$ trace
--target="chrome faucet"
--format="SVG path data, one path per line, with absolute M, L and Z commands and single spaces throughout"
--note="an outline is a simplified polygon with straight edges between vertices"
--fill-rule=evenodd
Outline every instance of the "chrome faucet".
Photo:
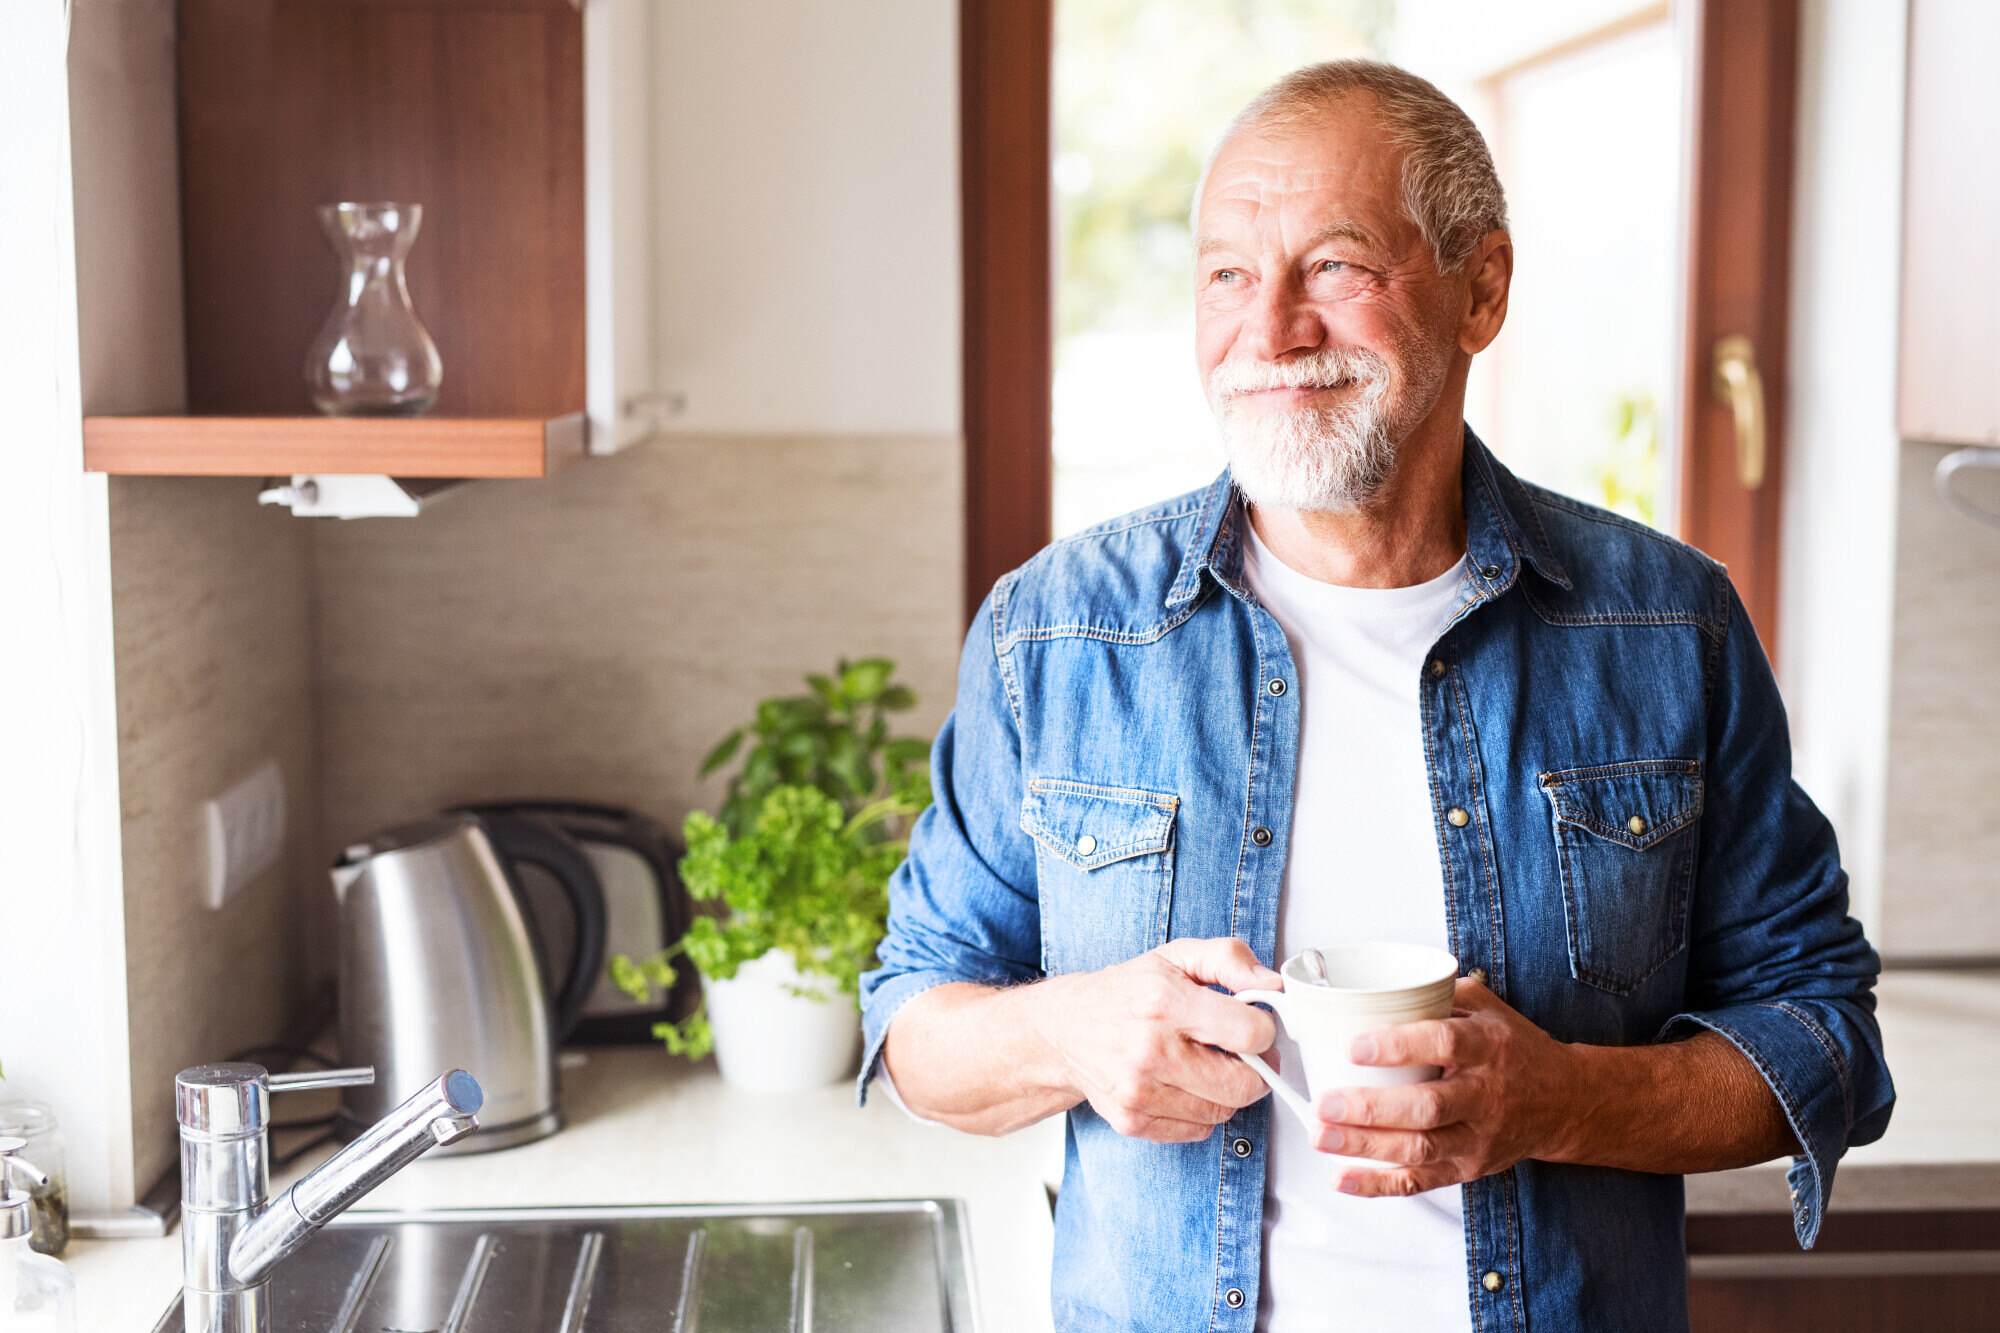
M 270 1092 L 372 1084 L 375 1072 L 369 1067 L 273 1075 L 254 1063 L 223 1063 L 183 1070 L 176 1078 L 177 1117 L 180 1125 L 185 1333 L 268 1333 L 270 1317 L 268 1280 L 272 1270 L 324 1224 L 431 1147 L 453 1141 L 474 1130 L 483 1095 L 476 1081 L 463 1070 L 451 1070 L 408 1099 L 276 1199 L 268 1202 Z

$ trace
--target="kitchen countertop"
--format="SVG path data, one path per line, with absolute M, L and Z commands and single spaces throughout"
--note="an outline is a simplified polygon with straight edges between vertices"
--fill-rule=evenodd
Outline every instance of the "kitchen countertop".
M 370 1195 L 367 1207 L 388 1208 L 817 1201 L 861 1198 L 958 1197 L 966 1200 L 979 1304 L 987 1333 L 1050 1328 L 1047 1283 L 1053 1232 L 1044 1187 L 1059 1172 L 1063 1122 L 1057 1117 L 1003 1139 L 984 1139 L 913 1121 L 878 1092 L 864 1111 L 854 1109 L 851 1082 L 786 1097 L 748 1094 L 723 1085 L 710 1061 L 693 1066 L 656 1048 L 596 1048 L 579 1065 L 566 1055 L 563 1079 L 568 1128 L 550 1138 L 501 1153 L 421 1160 Z M 1880 984 L 1880 1018 L 1900 1096 L 1890 1129 L 1881 1141 L 1851 1151 L 1836 1173 L 1835 1210 L 2000 1207 L 2000 971 L 1902 971 L 1887 973 Z M 179 1233 L 161 1239 L 75 1242 L 65 1256 L 78 1276 L 83 1306 L 80 1328 L 95 1333 L 146 1333 L 179 1289 Z M 1784 1162 L 1687 1179 L 1690 1212 L 1788 1212 Z M 314 1159 L 308 1158 L 280 1179 L 296 1178 Z M 308 1112 L 289 1098 L 287 1116 Z

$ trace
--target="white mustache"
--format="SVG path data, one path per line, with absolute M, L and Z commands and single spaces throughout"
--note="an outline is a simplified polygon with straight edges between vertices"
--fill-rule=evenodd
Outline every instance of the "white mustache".
M 1386 381 L 1390 370 L 1385 360 L 1373 353 L 1359 349 L 1329 346 L 1295 360 L 1277 363 L 1242 360 L 1224 360 L 1210 374 L 1207 386 L 1211 400 L 1218 405 L 1246 393 L 1277 389 L 1332 388 L 1351 383 L 1371 388 Z

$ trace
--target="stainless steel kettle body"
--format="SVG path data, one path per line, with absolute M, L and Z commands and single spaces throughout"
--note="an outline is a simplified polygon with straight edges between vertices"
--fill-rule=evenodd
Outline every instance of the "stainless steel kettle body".
M 340 907 L 339 1042 L 341 1063 L 375 1067 L 374 1084 L 345 1089 L 341 1107 L 342 1130 L 351 1133 L 371 1124 L 447 1067 L 471 1071 L 486 1093 L 480 1130 L 433 1152 L 455 1154 L 497 1149 L 537 1139 L 560 1128 L 555 1066 L 556 1036 L 533 939 L 505 867 L 478 819 L 450 817 L 401 826 L 351 848 L 332 872 Z

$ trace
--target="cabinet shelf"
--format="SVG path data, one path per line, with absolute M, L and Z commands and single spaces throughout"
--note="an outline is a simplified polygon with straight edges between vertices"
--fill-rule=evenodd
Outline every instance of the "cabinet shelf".
M 408 478 L 539 478 L 583 457 L 586 444 L 585 415 L 580 411 L 551 418 L 493 417 L 352 418 L 265 416 L 101 416 L 84 418 L 84 464 L 89 471 L 120 475 L 286 476 L 296 474 L 377 474 Z

